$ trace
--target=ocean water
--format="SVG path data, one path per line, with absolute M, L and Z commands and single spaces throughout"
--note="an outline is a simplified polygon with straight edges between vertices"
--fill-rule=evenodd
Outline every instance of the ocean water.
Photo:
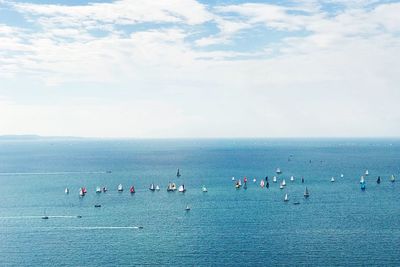
M 140 265 L 205 266 L 266 266 L 270 265 L 359 266 L 363 265 L 388 266 L 400 266 L 400 179 L 393 183 L 389 181 L 390 175 L 400 176 L 400 139 L 253 139 L 187 140 L 45 140 L 0 140 L 0 266 L 129 266 Z M 166 192 L 168 181 L 186 185 L 187 193 Z M 231 176 L 238 178 L 249 177 L 247 190 L 234 188 Z M 278 180 L 285 178 L 287 185 L 282 191 L 272 180 L 278 166 L 283 171 Z M 366 178 L 366 191 L 360 191 L 359 179 L 367 168 L 370 174 Z M 269 175 L 270 189 L 260 188 L 259 180 Z M 147 189 L 152 182 L 161 186 L 160 192 L 152 192 Z M 95 194 L 95 186 L 105 186 L 110 190 L 105 193 Z M 88 189 L 87 195 L 81 199 L 77 192 L 82 185 Z M 305 185 L 310 189 L 310 199 L 303 199 Z M 126 190 L 119 194 L 116 189 L 121 182 Z M 284 203 L 283 199 L 285 193 L 289 194 L 290 202 Z M 135 185 L 136 193 L 131 195 L 128 188 Z M 209 190 L 206 194 L 200 190 L 204 183 Z M 383 179 L 380 185 L 375 182 L 378 175 Z M 177 168 L 181 170 L 182 177 L 176 178 Z M 63 194 L 66 187 L 70 188 L 70 195 Z M 50 217 L 47 221 L 40 218 L 45 214 Z M 186 204 L 192 208 L 189 212 L 185 211 Z M 329 182 L 333 175 L 337 182 Z M 95 208 L 94 204 L 101 204 L 102 208 Z M 295 182 L 289 181 L 294 174 Z M 256 185 L 251 181 L 257 177 Z M 300 183 L 303 175 L 305 183 Z

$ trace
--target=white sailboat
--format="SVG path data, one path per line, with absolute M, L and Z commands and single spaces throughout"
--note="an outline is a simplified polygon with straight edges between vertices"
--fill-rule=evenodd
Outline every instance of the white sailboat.
M 343 178 L 344 176 L 344 174 L 341 174 L 340 177 Z
M 118 191 L 121 192 L 123 191 L 123 187 L 122 184 L 119 184 L 118 187 Z
M 283 189 L 285 187 L 281 184 L 283 183 L 280 184 L 280 189 Z
M 185 209 L 186 211 L 190 211 L 190 208 L 188 204 Z
M 283 178 L 282 185 L 282 186 L 286 186 L 285 178 L 284 180 Z
M 291 176 L 290 181 L 294 181 L 294 176 Z
M 360 184 L 366 183 L 365 182 L 364 176 L 361 176 L 360 180 Z
M 288 194 L 286 192 L 284 199 L 285 202 L 289 201 Z
M 393 182 L 395 182 L 395 176 L 393 175 L 391 175 L 390 181 Z
M 156 186 L 155 190 L 159 191 L 160 189 L 159 185 L 156 185 Z
M 148 190 L 155 191 L 155 188 L 154 183 L 152 183 L 149 188 L 150 189 Z
M 263 179 L 262 181 L 261 179 L 260 186 L 261 187 L 263 188 L 265 184 Z
M 273 182 L 276 183 L 277 181 L 277 177 L 275 175 L 273 178 Z
M 304 196 L 306 198 L 308 198 L 310 194 L 309 193 L 307 186 L 305 189 Z
M 333 176 L 330 181 L 333 182 L 335 182 L 335 178 Z
M 180 185 L 178 191 L 183 193 L 184 192 L 187 190 L 185 189 L 184 185 L 183 183 L 181 186 Z
M 234 181 L 235 179 L 235 177 L 231 177 L 233 178 L 230 180 Z
M 208 191 L 205 185 L 203 185 L 202 188 L 202 192 L 208 192 Z
M 257 181 L 255 177 L 253 180 L 253 183 L 257 183 L 255 182 Z
M 277 174 L 281 174 L 282 172 L 279 167 L 278 169 L 277 167 L 276 172 Z
M 101 193 L 101 189 L 98 185 L 96 188 L 96 193 Z
M 83 197 L 85 195 L 84 192 L 83 188 L 80 188 L 79 193 L 80 196 Z
M 368 176 L 369 174 L 368 168 L 365 172 L 365 176 Z
M 65 192 L 64 190 L 65 194 L 69 194 L 69 189 L 67 188 L 65 188 Z

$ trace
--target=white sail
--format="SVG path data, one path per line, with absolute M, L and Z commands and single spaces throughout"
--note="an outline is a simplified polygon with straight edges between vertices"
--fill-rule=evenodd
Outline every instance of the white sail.
M 330 181 L 333 182 L 335 182 L 335 180 L 333 176 Z
M 204 184 L 202 187 L 202 192 L 207 192 L 208 191 L 206 187 L 205 186 Z
M 276 183 L 277 181 L 277 177 L 275 175 L 273 178 L 273 182 Z
M 361 176 L 360 180 L 360 184 L 363 184 L 365 181 L 364 176 Z
M 261 179 L 260 186 L 263 188 L 265 184 L 263 179 L 262 181 Z
M 186 190 L 184 187 L 184 185 L 183 185 L 179 186 L 179 187 L 178 191 L 181 192 L 185 192 Z
M 309 197 L 309 192 L 307 187 L 305 188 L 304 197 Z
M 288 195 L 286 192 L 284 199 L 284 201 L 288 201 L 289 200 Z
M 291 176 L 290 180 L 293 181 L 294 181 L 294 176 Z
M 280 189 L 283 189 L 285 187 L 281 184 L 283 183 L 280 184 Z
M 344 176 L 344 174 L 341 174 L 340 177 L 343 178 Z
M 123 187 L 122 184 L 119 184 L 118 187 L 118 191 L 123 191 Z
M 238 181 L 238 185 L 241 186 L 242 184 L 240 178 Z
M 281 174 L 282 173 L 279 167 L 278 169 L 277 167 L 276 172 L 277 174 Z
M 69 189 L 67 188 L 65 188 L 65 194 L 69 194 Z
M 285 178 L 284 180 L 283 178 L 282 185 L 282 186 L 286 186 Z
M 101 189 L 98 185 L 96 188 L 96 193 L 101 193 Z
M 393 175 L 391 175 L 391 179 L 390 180 L 391 182 L 395 182 L 395 176 Z
M 231 177 L 233 178 L 230 180 L 234 181 L 235 179 L 235 177 Z
M 253 183 L 257 183 L 255 182 L 257 181 L 255 177 L 253 180 Z
M 160 190 L 160 187 L 157 185 L 155 189 L 158 191 Z
M 82 188 L 80 188 L 79 193 L 80 196 L 84 196 L 84 192 Z
M 365 172 L 365 175 L 368 176 L 369 174 L 368 168 Z

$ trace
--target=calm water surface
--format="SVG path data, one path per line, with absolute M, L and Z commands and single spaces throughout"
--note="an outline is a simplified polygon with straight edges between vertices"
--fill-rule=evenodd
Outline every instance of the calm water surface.
M 394 183 L 389 182 L 390 174 L 400 175 L 400 140 L 356 139 L 242 140 L 68 140 L 0 141 L 0 266 L 70 266 L 161 265 L 218 266 L 315 265 L 324 266 L 377 265 L 400 266 L 400 179 Z M 283 171 L 278 180 L 285 178 L 288 186 L 281 191 L 278 184 L 270 183 L 270 189 L 262 189 L 258 186 L 260 179 L 268 175 L 271 181 L 277 166 Z M 166 188 L 168 181 L 186 184 L 187 193 L 167 193 Z M 235 190 L 231 176 L 239 178 L 249 177 L 248 189 Z M 366 192 L 360 190 L 359 178 L 367 168 L 370 174 L 366 179 Z M 95 186 L 108 186 L 108 193 L 95 194 Z M 147 189 L 152 182 L 161 186 L 160 192 L 151 192 Z M 78 191 L 81 186 L 87 187 L 89 193 L 83 198 L 79 198 Z M 312 195 L 304 201 L 303 193 L 306 185 Z M 136 195 L 129 194 L 129 185 L 135 185 Z M 119 194 L 116 189 L 120 182 L 126 190 Z M 289 194 L 290 201 L 284 204 L 283 199 L 285 193 Z M 207 185 L 208 193 L 202 193 L 201 184 Z M 181 178 L 176 177 L 176 168 L 181 168 Z M 380 185 L 375 182 L 378 175 L 383 179 Z M 68 196 L 63 193 L 66 186 L 71 190 Z M 41 218 L 45 212 L 49 217 L 48 221 Z M 184 211 L 187 204 L 192 207 L 189 212 Z M 336 177 L 336 183 L 329 182 L 332 176 Z M 102 208 L 94 208 L 94 204 L 101 204 Z M 302 175 L 305 179 L 304 185 L 300 182 Z M 252 178 L 257 178 L 257 184 L 253 184 Z M 296 181 L 289 182 L 293 174 Z M 292 205 L 298 200 L 301 205 Z

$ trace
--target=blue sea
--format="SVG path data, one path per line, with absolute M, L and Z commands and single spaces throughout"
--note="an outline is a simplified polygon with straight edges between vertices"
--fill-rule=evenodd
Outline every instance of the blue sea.
M 34 139 L 30 140 L 0 140 L 0 266 L 140 266 L 144 265 L 197 266 L 268 266 L 272 265 L 293 266 L 302 265 L 325 266 L 400 266 L 400 139 L 228 139 L 130 140 L 74 139 Z M 168 181 L 186 185 L 186 193 L 166 192 Z M 248 188 L 235 189 L 232 177 L 239 179 L 249 178 Z M 360 189 L 360 177 L 368 168 L 366 191 Z M 268 175 L 270 183 L 269 189 L 259 187 L 259 181 Z M 95 194 L 96 186 L 107 186 L 108 193 Z M 277 167 L 282 170 L 277 183 L 271 183 Z M 148 189 L 151 182 L 161 186 L 161 190 L 152 192 Z M 86 187 L 88 192 L 84 198 L 79 197 L 79 187 Z M 306 185 L 311 194 L 307 200 L 302 196 Z M 284 178 L 288 184 L 283 190 L 279 189 L 279 183 Z M 122 184 L 126 190 L 117 193 L 117 184 Z M 399 179 L 392 184 L 389 179 L 393 173 Z M 131 195 L 128 188 L 135 185 L 136 193 Z M 209 189 L 206 194 L 201 189 L 203 183 Z M 381 176 L 382 183 L 376 184 L 377 176 Z M 178 167 L 182 177 L 175 177 Z M 70 190 L 69 195 L 63 192 L 67 186 Z M 290 200 L 282 201 L 287 192 Z M 189 204 L 191 211 L 184 210 Z M 335 182 L 330 182 L 331 177 L 335 177 Z M 293 174 L 295 181 L 289 181 Z M 42 219 L 46 213 L 48 220 Z

